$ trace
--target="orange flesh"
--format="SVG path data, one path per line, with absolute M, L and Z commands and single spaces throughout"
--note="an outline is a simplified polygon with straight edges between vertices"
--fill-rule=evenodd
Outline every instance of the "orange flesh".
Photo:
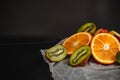
M 67 49 L 68 54 L 70 54 L 70 55 L 77 49 L 83 45 L 89 45 L 90 42 L 92 38 L 91 34 L 90 34 L 86 32 L 81 32 L 77 33 L 73 35 L 68 38 L 63 42 L 63 46 Z
M 92 41 L 91 45 L 93 57 L 99 62 L 105 64 L 111 64 L 115 62 L 115 58 L 116 54 L 120 49 L 120 45 L 118 40 L 113 36 L 107 33 L 102 33 L 102 35 L 99 35 L 95 37 Z

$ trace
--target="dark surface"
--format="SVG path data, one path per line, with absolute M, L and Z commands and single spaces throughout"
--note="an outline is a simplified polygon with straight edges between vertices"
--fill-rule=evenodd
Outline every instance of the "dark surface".
M 5 37 L 3 38 L 9 37 L 9 40 L 15 38 L 20 38 L 24 39 L 26 37 L 39 38 L 44 37 L 61 38 L 65 38 L 65 37 L 70 35 L 77 31 L 78 27 L 84 23 L 87 22 L 94 22 L 97 26 L 98 27 L 112 27 L 116 28 L 120 26 L 120 15 L 119 17 L 120 11 L 120 7 L 119 5 L 120 1 L 118 0 L 80 0 L 76 1 L 70 0 L 29 0 L 7 0 L 9 1 L 4 0 L 2 3 L 2 13 L 1 17 L 2 21 L 0 25 L 0 37 Z
M 97 26 L 97 28 L 101 27 L 105 27 L 110 30 L 113 29 L 120 33 L 119 26 L 120 28 L 120 7 L 119 0 L 81 0 L 77 1 L 69 0 L 10 0 L 8 1 L 4 0 L 1 4 L 2 8 L 1 13 L 2 13 L 1 17 L 2 21 L 0 25 L 0 43 L 1 65 L 2 67 L 0 73 L 1 71 L 3 80 L 9 79 L 12 80 L 51 80 L 51 74 L 49 71 L 48 65 L 43 61 L 41 56 L 40 53 L 40 49 L 48 48 L 54 45 L 59 41 L 76 32 L 79 26 L 86 22 L 94 22 Z
M 24 43 L 5 45 L 0 45 L 0 51 L 1 57 L 0 55 L 1 62 L 1 66 L 2 66 L 1 70 L 2 76 L 1 78 L 4 78 L 1 80 L 8 80 L 6 79 L 15 80 L 52 80 L 51 74 L 49 70 L 49 66 L 44 62 L 42 57 L 40 53 L 40 49 L 43 49 L 48 48 L 54 45 L 55 44 L 57 43 L 55 42 L 52 42 L 48 43 Z

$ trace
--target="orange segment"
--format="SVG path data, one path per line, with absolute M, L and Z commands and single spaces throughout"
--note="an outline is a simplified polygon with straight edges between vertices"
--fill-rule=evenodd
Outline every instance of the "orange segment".
M 116 53 L 119 51 L 120 51 L 120 44 L 118 40 L 116 39 L 118 38 L 116 38 L 112 35 L 108 33 L 99 33 L 101 34 L 97 34 L 94 38 L 93 36 L 93 39 L 91 43 L 92 54 L 95 59 L 96 60 L 101 63 L 104 64 L 111 64 L 115 62 Z
M 92 35 L 90 33 L 86 32 L 80 32 L 75 34 L 74 34 L 66 39 L 63 43 L 63 45 L 66 49 L 68 53 L 68 55 L 71 55 L 75 50 L 83 45 L 89 45 L 90 41 L 91 43 Z

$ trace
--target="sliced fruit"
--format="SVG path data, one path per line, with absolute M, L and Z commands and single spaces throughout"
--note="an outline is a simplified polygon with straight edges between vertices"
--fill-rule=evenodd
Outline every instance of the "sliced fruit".
M 65 50 L 64 46 L 60 45 L 56 45 L 52 47 L 46 51 L 46 54 L 45 54 L 47 58 L 51 61 L 58 62 L 64 59 L 65 59 L 65 58 L 67 55 L 66 48 Z
M 113 35 L 120 41 L 120 34 L 117 32 L 113 30 L 112 29 L 109 33 Z
M 67 50 L 67 54 L 70 55 L 77 49 L 84 45 L 89 45 L 92 39 L 92 35 L 90 33 L 86 32 L 78 32 L 80 33 L 76 33 L 72 35 L 66 39 L 65 40 L 63 43 L 63 45 L 66 49 Z
M 100 33 L 95 36 L 94 37 L 91 43 L 92 54 L 95 59 L 96 60 L 101 63 L 104 64 L 111 64 L 115 62 L 116 58 L 116 54 L 119 50 L 120 52 L 120 44 L 118 40 L 116 39 L 118 38 L 116 38 L 112 35 L 108 33 Z
M 105 28 L 99 28 L 97 31 L 96 30 L 94 35 L 101 33 L 108 33 L 108 30 Z
M 96 29 L 96 25 L 94 23 L 90 22 L 88 23 L 86 23 L 79 27 L 78 31 L 76 32 L 90 32 L 88 33 L 94 34 L 94 33 Z
M 116 60 L 119 65 L 120 63 L 120 51 L 118 51 L 116 55 Z
M 71 56 L 69 60 L 70 64 L 70 65 L 75 66 L 83 66 L 87 63 L 89 58 L 91 54 L 91 48 L 89 46 L 85 45 L 86 46 L 83 46 L 76 50 L 75 51 Z

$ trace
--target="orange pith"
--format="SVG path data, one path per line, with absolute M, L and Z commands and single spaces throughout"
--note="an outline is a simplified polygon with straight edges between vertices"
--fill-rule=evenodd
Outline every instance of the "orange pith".
M 116 38 L 112 35 L 108 33 L 101 33 L 99 34 L 98 34 L 95 36 L 94 37 L 92 40 L 91 44 L 92 54 L 95 59 L 96 60 L 101 63 L 104 64 L 111 64 L 115 62 L 116 53 L 119 51 L 120 51 L 120 44 L 118 40 L 116 39 L 118 38 Z
M 68 55 L 71 55 L 75 50 L 83 45 L 89 45 L 91 41 L 92 37 L 92 35 L 90 33 L 86 32 L 81 32 L 74 34 L 66 39 L 63 43 L 63 46 L 66 48 Z

